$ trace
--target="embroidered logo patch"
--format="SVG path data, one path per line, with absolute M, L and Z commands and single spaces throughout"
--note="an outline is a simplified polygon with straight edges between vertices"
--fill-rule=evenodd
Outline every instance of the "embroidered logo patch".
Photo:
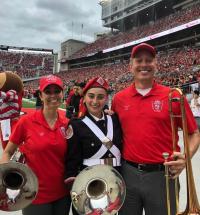
M 60 127 L 60 131 L 63 137 L 66 138 L 67 138 L 66 132 L 66 128 L 64 127 Z
M 152 108 L 154 112 L 161 112 L 163 107 L 163 101 L 158 100 L 154 100 L 153 102 L 152 100 Z
M 44 132 L 40 132 L 39 134 L 41 137 L 44 136 Z
M 71 125 L 69 125 L 66 131 L 66 138 L 69 139 L 73 136 L 73 129 Z
M 125 105 L 124 108 L 125 111 L 128 111 L 130 107 L 130 105 Z
M 103 86 L 104 82 L 104 81 L 101 77 L 99 78 L 98 79 L 96 82 Z

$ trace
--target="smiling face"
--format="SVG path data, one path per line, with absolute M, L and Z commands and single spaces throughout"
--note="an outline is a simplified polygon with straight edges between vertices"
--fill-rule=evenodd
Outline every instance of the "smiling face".
M 102 88 L 90 88 L 86 93 L 84 97 L 83 103 L 84 102 L 87 108 L 88 112 L 97 117 L 100 118 L 102 117 L 102 112 L 105 105 L 107 101 L 108 97 L 106 90 Z
M 41 92 L 40 97 L 43 102 L 44 106 L 44 108 L 52 109 L 56 109 L 61 105 L 63 98 L 63 92 L 61 88 L 56 85 L 49 85 L 43 90 L 45 91 Z
M 154 58 L 150 52 L 143 50 L 140 51 L 139 50 L 135 57 L 131 59 L 130 63 L 130 67 L 132 74 L 133 72 L 136 87 L 140 88 L 140 86 L 144 86 L 141 88 L 147 88 L 151 87 L 153 82 L 154 76 L 154 74 L 157 69 L 156 59 Z

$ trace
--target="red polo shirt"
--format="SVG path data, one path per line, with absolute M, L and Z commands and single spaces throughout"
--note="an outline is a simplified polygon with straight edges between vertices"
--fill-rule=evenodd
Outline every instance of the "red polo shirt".
M 162 153 L 167 152 L 171 154 L 173 150 L 172 143 L 172 134 L 169 110 L 168 96 L 170 91 L 170 88 L 154 83 L 153 87 L 147 95 L 143 96 L 136 91 L 134 84 L 129 87 L 116 94 L 114 97 L 112 105 L 112 109 L 118 114 L 122 129 L 123 133 L 123 151 L 122 155 L 125 160 L 127 160 L 138 163 L 163 163 Z M 185 103 L 186 115 L 189 134 L 193 132 L 198 129 L 188 103 L 185 99 Z M 180 102 L 173 102 L 173 110 L 176 114 L 180 113 Z M 180 118 L 176 118 L 175 121 L 176 126 L 176 130 L 182 126 Z M 178 142 L 178 135 L 176 135 L 176 142 Z M 181 150 L 177 144 L 177 151 Z
M 38 178 L 39 186 L 39 191 L 36 198 L 33 203 L 38 204 L 51 202 L 58 199 L 63 197 L 68 193 L 65 186 L 64 181 L 64 163 L 65 155 L 67 147 L 66 138 L 66 133 L 65 131 L 67 123 L 67 118 L 59 116 L 54 128 L 55 129 L 51 129 L 48 125 L 43 115 L 42 110 L 39 110 L 21 117 L 11 135 L 10 140 L 14 143 L 19 145 L 20 143 L 25 142 L 21 147 L 21 151 L 25 154 L 27 165 L 31 168 Z

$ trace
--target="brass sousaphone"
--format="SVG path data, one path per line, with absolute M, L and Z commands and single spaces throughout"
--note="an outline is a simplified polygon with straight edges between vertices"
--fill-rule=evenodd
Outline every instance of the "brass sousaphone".
M 20 163 L 19 161 L 21 157 L 21 153 L 18 151 L 16 151 L 9 162 L 7 163 L 0 164 L 0 210 L 7 211 L 15 211 L 20 210 L 24 208 L 30 204 L 35 198 L 38 191 L 38 182 L 37 178 L 31 169 L 24 164 L 25 163 Z
M 123 204 L 125 197 L 126 190 L 125 189 L 125 183 L 121 175 L 113 167 L 106 165 L 94 165 L 96 166 L 91 166 L 84 169 L 76 178 L 74 182 L 72 187 L 71 194 L 72 202 L 75 208 L 80 215 L 112 215 L 116 214 Z

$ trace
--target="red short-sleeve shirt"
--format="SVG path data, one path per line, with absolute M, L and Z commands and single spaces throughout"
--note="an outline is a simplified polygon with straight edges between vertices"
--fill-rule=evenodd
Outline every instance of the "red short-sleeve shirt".
M 67 148 L 66 136 L 67 118 L 59 116 L 54 128 L 55 129 L 51 129 L 48 125 L 43 115 L 42 110 L 38 110 L 33 113 L 23 116 L 19 121 L 16 126 L 11 135 L 10 141 L 18 145 L 23 142 L 25 143 L 19 148 L 24 154 L 26 158 L 26 162 L 28 166 L 32 169 L 38 178 L 39 184 L 39 191 L 36 198 L 33 203 L 36 204 L 47 203 L 56 200 L 65 196 L 68 192 L 64 183 L 64 170 L 65 172 L 64 163 L 65 155 Z
M 112 109 L 118 114 L 122 129 L 123 133 L 123 150 L 122 155 L 124 159 L 134 162 L 141 163 L 162 163 L 163 161 L 162 153 L 167 152 L 171 154 L 173 150 L 172 141 L 172 134 L 170 118 L 169 111 L 169 106 L 168 97 L 170 90 L 170 88 L 154 83 L 153 87 L 147 95 L 143 96 L 136 91 L 134 84 L 118 93 L 114 97 L 112 105 Z M 197 128 L 195 120 L 191 111 L 188 103 L 185 98 L 185 105 L 188 130 L 189 133 L 193 133 Z M 173 102 L 173 110 L 175 114 L 180 114 L 180 104 L 178 101 L 177 103 Z M 176 118 L 175 123 L 176 130 L 182 126 L 180 119 Z M 178 145 L 176 145 L 176 150 L 179 151 L 180 149 Z M 176 142 L 178 142 L 178 135 L 176 135 Z

